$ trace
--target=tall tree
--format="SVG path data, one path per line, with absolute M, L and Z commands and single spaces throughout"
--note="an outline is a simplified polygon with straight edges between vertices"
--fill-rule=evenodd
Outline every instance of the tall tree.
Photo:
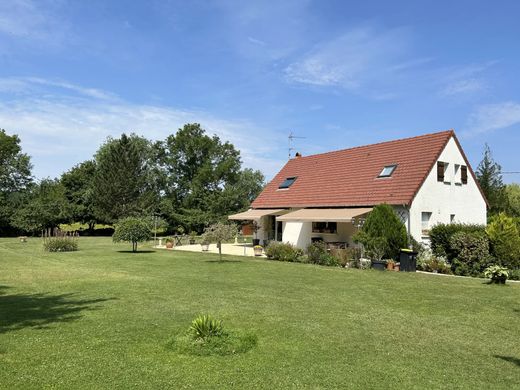
M 134 134 L 129 135 L 123 134 L 120 139 L 109 139 L 98 151 L 95 156 L 96 162 L 96 169 L 93 180 L 93 201 L 94 213 L 99 220 L 111 223 L 121 218 L 132 216 L 147 215 L 153 213 L 158 201 L 157 180 L 153 173 L 154 149 L 149 141 Z
M 93 180 L 96 170 L 96 163 L 92 160 L 87 160 L 75 166 L 67 172 L 62 175 L 60 181 L 65 190 L 65 195 L 71 207 L 73 222 L 79 222 L 88 224 L 89 230 L 93 230 L 96 220 L 94 213 L 93 201 L 92 197 L 93 191 Z
M 502 180 L 501 167 L 498 163 L 494 161 L 491 151 L 488 144 L 485 144 L 484 152 L 482 160 L 479 164 L 475 173 L 481 188 L 488 201 L 491 215 L 507 210 L 507 197 L 505 191 L 505 187 Z
M 520 218 L 520 185 L 516 183 L 511 184 L 507 185 L 505 190 L 507 195 L 508 200 L 507 202 L 508 208 L 507 213 L 511 216 L 516 218 Z
M 22 152 L 19 136 L 15 135 L 10 136 L 2 129 L 0 129 L 0 234 L 9 230 L 10 220 L 15 210 L 18 199 L 22 196 L 22 192 L 25 191 L 32 181 L 31 171 L 32 167 L 29 156 Z
M 172 225 L 182 225 L 190 229 L 203 230 L 204 226 L 222 219 L 228 212 L 242 209 L 251 197 L 251 192 L 256 194 L 263 181 L 263 176 L 257 171 L 241 171 L 241 165 L 240 154 L 230 142 L 222 142 L 216 135 L 209 137 L 199 123 L 187 124 L 174 135 L 170 135 L 162 145 L 163 151 L 161 158 L 165 188 L 165 198 L 160 209 Z M 249 187 L 237 187 L 240 182 Z M 234 190 L 241 190 L 240 194 Z

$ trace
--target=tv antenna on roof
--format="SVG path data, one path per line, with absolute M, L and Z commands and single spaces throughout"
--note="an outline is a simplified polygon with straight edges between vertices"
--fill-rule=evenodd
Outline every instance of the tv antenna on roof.
M 288 137 L 288 158 L 291 159 L 291 154 L 294 149 L 293 146 L 293 140 L 296 139 L 305 139 L 306 137 L 295 136 L 291 130 Z

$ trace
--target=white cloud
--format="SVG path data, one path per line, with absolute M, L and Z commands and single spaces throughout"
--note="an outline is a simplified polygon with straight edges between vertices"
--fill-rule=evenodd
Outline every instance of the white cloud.
M 439 95 L 447 97 L 465 95 L 472 95 L 483 91 L 488 88 L 487 82 L 485 80 L 484 75 L 487 70 L 497 64 L 499 61 L 489 61 L 481 64 L 472 64 L 460 67 L 450 67 L 439 70 L 440 75 L 438 77 L 442 86 L 440 90 Z
M 288 81 L 295 83 L 326 87 L 338 87 L 353 91 L 368 90 L 368 96 L 375 90 L 389 86 L 395 78 L 400 77 L 405 71 L 429 61 L 423 58 L 418 59 L 410 58 L 410 35 L 406 29 L 396 29 L 379 32 L 372 28 L 356 28 L 332 40 L 320 43 L 312 50 L 285 68 L 285 74 Z M 377 91 L 375 96 L 392 95 L 387 91 L 383 92 Z
M 512 126 L 520 124 L 520 104 L 515 102 L 504 102 L 502 103 L 482 105 L 478 107 L 474 113 L 470 116 L 468 129 L 465 134 L 474 134 L 485 133 L 497 130 L 508 128 Z
M 0 33 L 16 39 L 21 39 L 35 41 L 40 43 L 43 42 L 51 46 L 55 46 L 59 45 L 64 41 L 71 38 L 67 23 L 57 17 L 56 12 L 62 4 L 58 1 L 53 1 L 13 0 L 0 2 Z
M 5 92 L 9 85 L 16 87 L 13 96 L 0 102 L 0 126 L 9 132 L 18 134 L 22 140 L 24 151 L 33 157 L 37 177 L 58 175 L 75 164 L 91 157 L 108 135 L 117 137 L 123 132 L 133 132 L 155 140 L 165 139 L 167 135 L 174 133 L 185 123 L 198 122 L 211 134 L 216 134 L 223 140 L 230 141 L 240 150 L 245 166 L 261 170 L 267 177 L 271 177 L 284 163 L 279 157 L 285 154 L 286 139 L 272 131 L 242 119 L 224 119 L 216 117 L 210 113 L 198 110 L 189 110 L 173 107 L 132 103 L 118 98 L 107 92 L 75 85 L 70 83 L 31 78 L 26 78 L 16 83 L 11 79 L 0 79 L 0 88 Z

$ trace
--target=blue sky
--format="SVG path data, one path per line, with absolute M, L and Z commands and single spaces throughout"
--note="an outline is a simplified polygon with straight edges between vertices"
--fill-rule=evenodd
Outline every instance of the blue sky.
M 520 171 L 518 152 L 520 141 L 520 2 L 512 1 L 256 1 L 124 1 L 8 0 L 0 2 L 0 128 L 20 135 L 24 150 L 32 155 L 36 177 L 56 176 L 79 162 L 90 158 L 107 136 L 135 132 L 151 139 L 163 139 L 187 122 L 200 122 L 208 131 L 234 143 L 241 150 L 244 165 L 262 170 L 269 179 L 287 161 L 289 131 L 304 138 L 295 140 L 294 148 L 305 155 L 454 128 L 474 168 L 480 159 L 486 141 L 505 171 Z M 520 175 L 505 175 L 506 181 L 520 181 Z

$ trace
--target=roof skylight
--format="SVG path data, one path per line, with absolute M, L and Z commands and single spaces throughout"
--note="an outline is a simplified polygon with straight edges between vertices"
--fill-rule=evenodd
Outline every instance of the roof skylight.
M 378 177 L 390 177 L 393 173 L 395 170 L 397 166 L 397 164 L 393 164 L 391 165 L 385 166 L 381 172 Z
M 281 189 L 287 189 L 296 181 L 297 177 L 289 177 L 285 179 L 285 181 L 280 184 L 278 188 Z

